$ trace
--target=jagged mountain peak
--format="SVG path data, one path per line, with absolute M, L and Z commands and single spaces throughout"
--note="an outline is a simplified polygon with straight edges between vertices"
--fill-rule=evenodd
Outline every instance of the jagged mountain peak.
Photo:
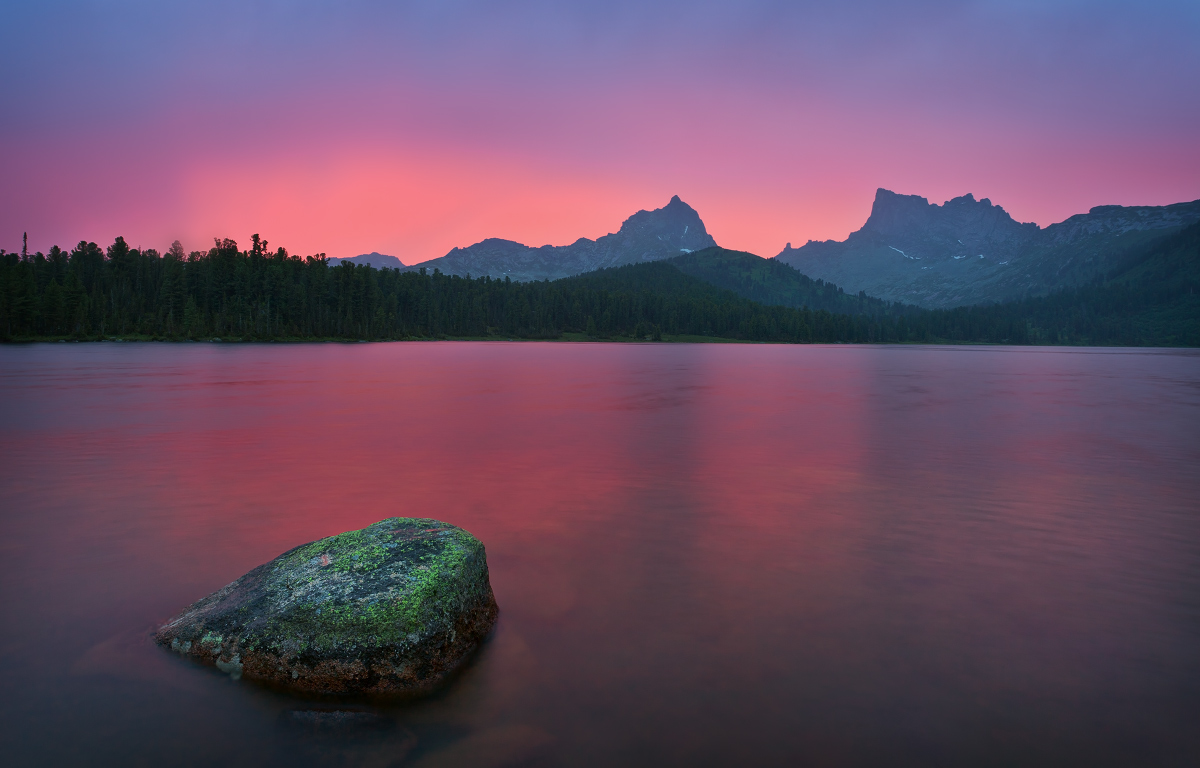
M 664 259 L 714 246 L 717 242 L 708 234 L 698 212 L 675 194 L 663 208 L 638 211 L 623 222 L 618 231 L 593 240 L 581 237 L 569 245 L 533 248 L 510 240 L 489 238 L 467 247 L 453 249 L 446 256 L 426 262 L 410 269 L 437 268 L 448 274 L 503 277 L 519 280 L 555 279 L 603 268 L 637 262 Z
M 976 205 L 985 208 L 993 206 L 989 198 L 983 198 L 976 201 L 972 193 L 967 193 L 964 195 L 953 198 L 944 203 L 942 207 Z
M 632 261 L 650 260 L 684 252 L 691 252 L 716 245 L 715 241 L 707 232 L 698 212 L 676 195 L 664 207 L 650 211 L 638 211 L 623 222 L 618 233 L 599 238 L 597 245 L 615 245 L 630 253 Z
M 690 231 L 698 231 L 706 234 L 703 223 L 699 216 L 698 212 L 676 195 L 671 198 L 666 206 L 651 211 L 641 210 L 631 216 L 623 222 L 620 231 L 626 231 L 628 227 L 647 226 L 673 228 L 682 227 Z
M 902 195 L 880 187 L 867 222 L 844 241 L 809 242 L 799 248 L 786 247 L 776 258 L 812 277 L 836 283 L 848 291 L 864 291 L 869 295 L 932 307 L 946 307 L 1003 300 L 1042 293 L 1089 280 L 1111 268 L 1131 246 L 1200 220 L 1200 201 L 1163 206 L 1100 206 L 1043 229 L 1032 223 L 1020 223 L 987 198 L 977 200 L 969 193 L 937 205 L 918 195 Z
M 993 232 L 998 230 L 1015 232 L 1020 229 L 1034 227 L 1016 222 L 1002 207 L 995 205 L 987 198 L 976 200 L 971 192 L 951 199 L 940 205 L 931 203 L 923 196 L 898 194 L 883 188 L 878 188 L 870 216 L 859 232 L 874 232 L 885 236 L 902 237 L 916 229 L 926 231 L 931 228 L 948 230 L 944 234 L 955 234 L 955 238 L 978 235 L 982 231 Z

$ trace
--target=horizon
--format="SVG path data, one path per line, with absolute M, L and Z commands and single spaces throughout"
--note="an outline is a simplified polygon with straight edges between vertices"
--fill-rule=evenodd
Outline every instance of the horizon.
M 971 191 L 948 199 L 939 203 L 921 195 L 898 192 L 879 187 L 876 194 L 880 191 L 887 191 L 901 197 L 919 197 L 931 205 L 938 207 L 944 206 L 952 200 L 966 197 L 977 203 L 987 201 L 994 207 L 999 208 L 1009 214 L 1010 218 L 1019 223 L 1033 223 L 1041 229 L 1060 223 L 1066 219 L 1043 224 L 1036 222 L 1023 222 L 1015 217 L 1001 204 L 991 200 L 985 196 L 976 196 Z M 289 255 L 302 257 L 323 255 L 327 258 L 341 260 L 346 260 L 371 256 L 379 256 L 387 258 L 398 258 L 404 267 L 411 267 L 420 265 L 440 258 L 448 253 L 412 261 L 406 261 L 394 254 L 384 253 L 377 250 L 341 256 L 331 256 L 325 252 L 305 253 L 293 251 L 284 244 L 282 246 L 288 251 Z M 723 250 L 744 252 L 761 258 L 770 259 L 780 254 L 774 253 L 768 255 L 742 249 L 728 247 L 718 243 L 715 247 Z M 539 245 L 533 245 L 529 243 L 521 243 L 519 244 L 535 248 L 542 247 L 564 247 L 572 244 L 581 238 L 575 238 L 569 241 L 558 243 L 543 243 Z M 848 232 L 841 238 L 829 238 L 824 241 L 810 239 L 799 243 L 801 245 L 811 242 L 824 242 L 845 241 L 847 237 L 860 229 L 863 225 Z M 473 243 L 453 247 L 451 251 L 458 250 L 480 244 L 489 239 L 508 239 L 489 236 Z M 669 202 L 657 208 L 641 209 L 632 213 L 622 220 L 621 224 L 638 213 L 658 210 L 666 206 Z M 1162 207 L 1196 202 L 1200 202 L 1200 198 L 1196 200 L 1184 200 L 1173 203 L 1161 204 L 1153 207 Z M 1067 217 L 1089 213 L 1097 208 L 1112 207 L 1108 205 L 1102 204 L 1085 211 L 1080 211 Z M 587 238 L 594 241 L 599 238 L 619 232 L 620 226 L 596 237 Z M 189 248 L 185 246 L 185 250 L 205 252 L 214 247 L 205 245 L 199 248 Z M 125 240 L 130 247 L 139 250 L 143 250 L 142 245 L 133 245 L 122 235 L 115 235 L 114 240 L 119 237 Z M 79 241 L 65 245 L 55 242 L 64 251 L 70 251 Z M 789 245 L 794 249 L 800 247 L 792 244 L 796 241 L 789 241 L 779 249 L 782 253 Z M 238 248 L 245 251 L 244 242 L 236 238 L 228 238 L 238 243 Z M 12 253 L 19 253 L 18 249 L 7 249 L 0 246 L 0 251 Z M 148 245 L 145 249 L 155 249 L 164 252 L 169 248 L 156 249 L 154 245 Z M 1136 204 L 1116 207 L 1149 207 Z M 703 222 L 703 215 L 697 211 L 707 230 L 707 222 Z M 867 216 L 863 221 L 864 225 L 870 216 L 870 210 Z M 37 249 L 29 248 L 31 254 L 37 252 Z M 107 243 L 96 243 L 102 247 L 106 247 Z M 271 241 L 278 248 L 281 244 Z M 264 238 L 264 242 L 268 242 L 270 238 Z M 680 199 L 686 205 L 688 201 Z M 874 203 L 874 196 L 871 203 Z
M 1200 199 L 1200 102 L 1189 89 L 1200 74 L 1200 10 L 1188 3 L 925 3 L 900 9 L 873 2 L 829 9 L 774 4 L 545 7 L 531 2 L 498 9 L 474 3 L 389 8 L 368 2 L 333 8 L 316 2 L 282 9 L 221 4 L 199 8 L 70 2 L 0 10 L 13 52 L 2 85 L 0 164 L 9 183 L 0 194 L 0 247 L 15 251 L 26 231 L 31 252 L 115 239 L 162 250 L 178 238 L 188 250 L 207 249 L 215 236 L 246 242 L 255 231 L 293 253 L 351 257 L 378 251 L 414 265 L 492 237 L 538 246 L 601 238 L 638 210 L 655 210 L 676 194 L 696 210 L 719 245 L 767 257 L 808 240 L 843 240 L 867 220 L 877 187 L 939 203 L 968 193 L 994 201 L 1016 220 L 1046 226 L 1100 205 L 1163 205 Z M 58 38 L 79 41 L 47 57 L 48 43 Z

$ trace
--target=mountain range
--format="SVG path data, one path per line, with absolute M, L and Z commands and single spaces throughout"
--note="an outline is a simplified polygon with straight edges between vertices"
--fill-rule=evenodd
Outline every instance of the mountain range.
M 808 277 L 782 262 L 715 246 L 666 258 L 642 260 L 551 281 L 467 279 L 445 273 L 344 264 L 331 268 L 325 259 L 263 258 L 260 248 L 241 252 L 231 240 L 194 259 L 163 258 L 153 250 L 130 249 L 122 237 L 105 251 L 92 242 L 66 253 L 56 247 L 46 255 L 0 254 L 0 341 L 130 338 L 342 339 L 491 338 L 694 341 L 712 339 L 770 342 L 880 342 L 1200 346 L 1200 220 L 1186 227 L 1128 228 L 1111 238 L 1148 231 L 1143 243 L 1127 247 L 1108 270 L 1079 285 L 1020 300 L 931 309 L 845 291 L 833 283 Z M 1163 209 L 1154 209 L 1134 221 L 1164 221 Z M 915 233 L 929 243 L 928 227 Z M 928 258 L 901 254 L 916 263 Z
M 517 281 L 552 280 L 625 264 L 664 259 L 717 245 L 694 208 L 674 196 L 663 208 L 635 213 L 623 222 L 618 232 L 605 235 L 595 240 L 581 238 L 570 245 L 531 247 L 509 240 L 490 238 L 464 248 L 454 248 L 446 256 L 411 266 L 407 270 L 439 270 L 444 274 L 479 277 L 508 278 Z
M 928 309 L 846 292 L 831 282 L 812 279 L 775 260 L 714 247 L 656 263 L 625 266 L 625 284 L 636 285 L 640 276 L 634 272 L 651 267 L 666 268 L 762 305 L 803 308 L 832 317 L 849 317 L 876 323 L 882 338 L 892 340 L 930 340 L 1030 344 L 1200 346 L 1200 225 L 1200 221 L 1176 231 L 1169 231 L 1124 251 L 1112 268 L 1081 285 L 1061 288 L 1045 295 L 1020 300 L 943 309 Z M 663 282 L 661 273 L 640 275 L 642 287 L 658 291 Z M 614 270 L 593 273 L 598 277 Z
M 846 291 L 929 308 L 945 308 L 1020 299 L 1083 284 L 1112 270 L 1130 250 L 1200 220 L 1200 201 L 1155 207 L 1100 206 L 1044 228 L 1032 223 L 1020 223 L 988 199 L 976 200 L 969 193 L 938 206 L 917 195 L 901 195 L 879 188 L 868 221 L 844 241 L 810 241 L 796 250 L 789 245 L 774 258 L 809 276 L 838 284 Z
M 1124 258 L 1147 244 L 1200 220 L 1200 201 L 1163 206 L 1101 206 L 1046 227 L 1015 221 L 1002 207 L 967 194 L 937 205 L 918 195 L 903 195 L 879 188 L 866 224 L 842 241 L 811 241 L 794 250 L 789 243 L 775 258 L 757 266 L 743 253 L 735 259 L 679 259 L 718 247 L 696 210 L 674 195 L 665 207 L 636 213 L 624 221 L 617 232 L 592 240 L 583 237 L 569 245 L 533 247 L 494 237 L 413 266 L 405 266 L 395 257 L 373 253 L 340 260 L 407 271 L 436 270 L 449 275 L 506 278 L 521 282 L 553 280 L 617 266 L 670 259 L 679 268 L 699 277 L 706 268 L 739 294 L 766 303 L 797 307 L 829 292 L 828 310 L 872 297 L 887 303 L 937 309 L 1020 300 L 1087 284 L 1111 272 Z M 793 271 L 820 284 L 814 287 L 799 281 Z M 865 306 L 839 311 L 877 311 Z

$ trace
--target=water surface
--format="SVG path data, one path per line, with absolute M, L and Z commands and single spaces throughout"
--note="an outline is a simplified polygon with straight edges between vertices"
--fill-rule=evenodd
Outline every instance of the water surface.
M 55 344 L 0 348 L 0 606 L 6 627 L 0 635 L 0 751 L 6 765 L 765 765 L 1191 765 L 1200 760 L 1200 354 L 1193 351 L 812 346 L 400 343 L 285 345 Z M 401 707 L 298 700 L 176 659 L 148 642 L 156 622 L 295 545 L 398 515 L 434 517 L 465 527 L 485 542 L 502 619 L 470 668 L 438 697 Z

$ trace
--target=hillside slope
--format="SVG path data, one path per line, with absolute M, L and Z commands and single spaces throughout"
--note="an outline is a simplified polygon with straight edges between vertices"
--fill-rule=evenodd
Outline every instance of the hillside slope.
M 844 314 L 862 314 L 876 316 L 910 313 L 919 309 L 910 305 L 896 304 L 868 296 L 864 293 L 849 294 L 833 283 L 814 279 L 775 259 L 765 259 L 750 253 L 714 247 L 668 259 L 668 263 L 683 272 L 715 286 L 729 290 L 741 296 L 763 304 L 812 309 Z
M 862 291 L 871 296 L 933 308 L 999 302 L 1047 294 L 1055 290 L 1082 285 L 1112 269 L 1125 255 L 1162 236 L 1200 220 L 1200 201 L 1157 207 L 1100 206 L 1043 229 L 1034 224 L 1016 222 L 1000 207 L 967 194 L 937 206 L 916 195 L 899 195 L 880 188 L 866 224 L 843 241 L 810 242 L 797 249 L 788 246 L 775 258 L 812 277 L 839 284 L 848 292 Z
M 1048 343 L 1102 344 L 1172 346 L 1200 346 L 1200 222 L 1178 232 L 1128 251 L 1112 270 L 1087 285 L 1054 293 L 1048 296 L 996 307 L 1027 318 L 1036 338 Z

